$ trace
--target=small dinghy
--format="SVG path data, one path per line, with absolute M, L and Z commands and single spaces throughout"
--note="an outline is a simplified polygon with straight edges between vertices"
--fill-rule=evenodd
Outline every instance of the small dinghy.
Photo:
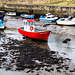
M 2 20 L 0 20 L 0 29 L 4 29 L 5 27 L 5 22 L 4 24 Z
M 11 16 L 16 16 L 16 12 L 6 12 L 6 15 Z
M 47 16 L 43 16 L 41 15 L 39 19 L 39 20 L 44 21 L 51 21 L 49 22 L 55 21 L 59 18 L 57 17 L 56 16 L 51 14 L 52 13 L 48 13 L 48 14 L 45 15 Z
M 51 31 L 47 31 L 41 30 L 35 28 L 35 20 L 31 19 L 29 20 L 23 20 L 24 24 L 24 27 L 18 28 L 18 32 L 24 36 L 32 38 L 37 39 L 47 40 Z
M 24 14 L 19 15 L 24 18 L 34 18 L 34 15 Z
M 71 25 L 69 26 L 73 25 L 71 26 L 75 25 L 75 18 L 74 18 L 71 16 L 67 17 L 69 18 L 61 18 L 55 22 L 59 25 Z

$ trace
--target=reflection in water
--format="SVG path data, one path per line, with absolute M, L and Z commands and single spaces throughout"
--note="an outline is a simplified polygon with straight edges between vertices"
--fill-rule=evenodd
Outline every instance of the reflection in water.
M 0 44 L 4 43 L 5 41 L 5 36 L 4 32 L 0 32 Z
M 0 44 L 5 44 L 9 42 L 11 37 L 11 39 L 23 40 L 23 36 L 20 34 L 19 34 L 18 30 L 4 30 L 4 32 L 0 32 Z M 8 38 L 9 38 L 9 39 L 8 40 Z
M 16 75 L 14 74 L 19 75 L 25 75 L 27 74 L 23 71 L 6 71 L 2 69 L 0 69 L 0 75 Z
M 75 36 L 67 35 L 61 34 L 57 34 L 51 33 L 53 34 L 50 34 L 48 41 L 48 45 L 50 49 L 54 51 L 58 51 L 60 55 L 66 58 L 68 58 L 72 59 L 72 61 L 75 65 Z M 66 42 L 68 43 L 63 43 L 63 41 L 67 38 L 72 39 L 69 41 Z
M 7 38 L 15 39 L 19 40 L 23 40 L 23 36 L 20 34 L 19 34 L 18 30 L 7 30 L 3 31 L 5 32 Z

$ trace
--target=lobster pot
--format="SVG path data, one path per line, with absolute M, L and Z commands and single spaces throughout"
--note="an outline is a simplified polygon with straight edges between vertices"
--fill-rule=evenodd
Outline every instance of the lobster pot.
M 34 32 L 35 31 L 34 26 L 34 22 L 24 22 L 24 31 L 30 32 Z

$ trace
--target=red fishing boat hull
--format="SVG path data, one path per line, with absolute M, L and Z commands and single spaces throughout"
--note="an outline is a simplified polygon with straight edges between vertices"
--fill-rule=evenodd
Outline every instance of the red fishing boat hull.
M 23 30 L 22 27 L 20 28 L 18 28 L 18 32 L 23 35 L 27 37 L 33 38 L 36 39 L 44 39 L 42 40 L 48 39 L 50 32 L 50 31 L 38 32 L 28 32 Z

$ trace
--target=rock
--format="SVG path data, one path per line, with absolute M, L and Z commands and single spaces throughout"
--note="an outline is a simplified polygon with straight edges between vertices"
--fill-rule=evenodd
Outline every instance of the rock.
M 61 72 L 61 71 L 57 69 L 57 72 Z
M 46 71 L 50 72 L 50 69 L 45 68 Z
M 70 72 L 75 72 L 75 70 L 70 70 Z
M 54 71 L 54 68 L 49 69 L 52 71 Z
M 68 42 L 72 40 L 68 38 L 67 38 L 63 41 L 63 43 L 67 43 Z

